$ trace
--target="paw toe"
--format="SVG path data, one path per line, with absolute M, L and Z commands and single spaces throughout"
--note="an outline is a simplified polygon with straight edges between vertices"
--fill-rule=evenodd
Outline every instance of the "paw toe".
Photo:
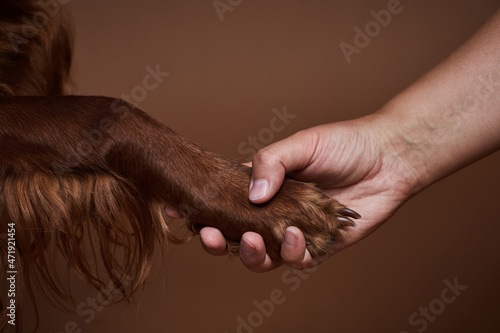
M 348 208 L 342 208 L 338 210 L 338 213 L 343 214 L 341 215 L 347 216 L 352 218 L 357 219 L 361 218 L 361 215 L 358 213 Z
M 343 227 L 355 227 L 356 225 L 356 223 L 352 220 L 350 218 L 343 216 L 337 217 L 337 219 L 340 223 L 342 228 Z

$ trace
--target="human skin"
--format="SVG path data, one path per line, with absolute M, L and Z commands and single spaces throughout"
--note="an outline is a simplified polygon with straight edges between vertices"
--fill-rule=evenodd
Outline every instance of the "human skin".
M 416 194 L 443 178 L 468 165 L 500 149 L 500 11 L 498 11 L 482 29 L 447 59 L 391 100 L 379 111 L 365 117 L 349 121 L 327 124 L 304 130 L 260 150 L 253 159 L 253 168 L 249 199 L 256 204 L 264 203 L 276 194 L 286 175 L 297 180 L 315 182 L 326 194 L 335 198 L 362 215 L 357 227 L 347 229 L 347 239 L 333 246 L 329 254 L 319 258 L 313 258 L 306 249 L 304 237 L 296 227 L 288 227 L 281 251 L 282 263 L 297 269 L 314 267 L 341 250 L 361 240 L 379 227 L 393 215 L 399 207 Z M 243 263 L 252 271 L 265 272 L 280 266 L 281 262 L 275 262 L 267 255 L 262 237 L 256 233 L 248 232 L 242 236 L 240 256 Z M 216 229 L 208 227 L 201 230 L 202 247 L 211 255 L 223 255 L 227 254 L 224 236 Z

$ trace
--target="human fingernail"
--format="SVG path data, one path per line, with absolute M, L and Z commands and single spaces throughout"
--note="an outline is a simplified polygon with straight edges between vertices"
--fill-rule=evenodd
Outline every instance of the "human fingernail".
M 293 229 L 289 228 L 286 229 L 284 241 L 287 246 L 292 247 L 296 245 L 297 241 L 297 235 Z
M 176 219 L 182 218 L 182 215 L 176 210 L 172 208 L 167 206 L 166 208 L 165 206 L 165 212 L 168 217 Z
M 262 179 L 260 180 L 252 180 L 250 184 L 249 193 L 249 199 L 253 201 L 261 199 L 266 196 L 269 190 L 269 183 L 266 179 Z
M 250 243 L 243 237 L 241 241 L 240 247 L 243 252 L 247 255 L 251 255 L 255 253 L 256 250 L 254 246 Z

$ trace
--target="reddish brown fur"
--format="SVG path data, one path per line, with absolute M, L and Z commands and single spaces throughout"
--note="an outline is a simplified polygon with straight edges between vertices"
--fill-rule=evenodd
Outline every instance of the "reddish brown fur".
M 231 253 L 237 253 L 239 240 L 245 231 L 256 231 L 263 236 L 268 252 L 273 259 L 280 260 L 280 245 L 287 227 L 291 225 L 299 227 L 305 234 L 312 255 L 322 255 L 334 241 L 342 237 L 343 227 L 355 225 L 348 219 L 339 217 L 344 215 L 357 216 L 342 210 L 344 206 L 323 194 L 313 185 L 286 179 L 278 194 L 268 204 L 254 205 L 248 199 L 248 188 L 251 169 L 200 148 L 138 109 L 121 100 L 103 97 L 77 96 L 62 96 L 70 67 L 71 45 L 67 16 L 64 9 L 43 29 L 18 50 L 13 50 L 7 34 L 21 30 L 21 17 L 30 17 L 38 8 L 29 1 L 0 1 L 0 57 L 0 128 L 0 233 L 6 233 L 8 223 L 16 223 L 17 259 L 18 271 L 29 294 L 35 286 L 57 301 L 72 301 L 68 277 L 65 273 L 57 274 L 57 258 L 62 257 L 67 263 L 68 269 L 100 290 L 105 290 L 105 281 L 111 278 L 122 294 L 122 298 L 127 298 L 143 284 L 150 270 L 155 250 L 163 248 L 165 243 L 182 243 L 190 237 L 176 237 L 171 230 L 164 208 L 169 205 L 182 213 L 190 230 L 196 233 L 204 226 L 214 226 L 222 231 L 231 245 Z M 5 280 L 7 243 L 0 238 L 1 279 Z M 2 314 L 1 328 L 7 318 Z M 98 265 L 104 266 L 104 272 L 99 272 Z

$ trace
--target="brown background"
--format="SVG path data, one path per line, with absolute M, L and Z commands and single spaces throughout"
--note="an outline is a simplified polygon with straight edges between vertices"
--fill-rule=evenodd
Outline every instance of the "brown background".
M 402 0 L 403 10 L 348 65 L 338 46 L 343 41 L 353 44 L 354 26 L 363 26 L 371 20 L 370 11 L 387 9 L 387 1 L 298 1 L 270 1 L 244 0 L 220 21 L 211 0 L 141 1 L 106 0 L 102 1 L 71 1 L 70 6 L 75 18 L 77 39 L 75 73 L 76 93 L 120 96 L 141 85 L 148 65 L 171 74 L 138 105 L 186 137 L 213 151 L 241 160 L 245 158 L 237 150 L 239 144 L 269 125 L 273 108 L 281 109 L 286 105 L 289 112 L 298 115 L 274 140 L 279 140 L 299 130 L 319 124 L 353 118 L 374 112 L 392 97 L 443 59 L 476 31 L 498 7 L 498 0 L 458 1 Z M 363 242 L 335 256 L 297 285 L 298 277 L 283 279 L 283 274 L 292 274 L 286 266 L 267 274 L 250 273 L 237 259 L 210 256 L 201 249 L 198 241 L 169 250 L 165 259 L 167 268 L 152 278 L 134 304 L 107 305 L 91 323 L 84 322 L 90 317 L 61 313 L 48 306 L 43 308 L 40 332 L 63 332 L 68 321 L 73 321 L 84 332 L 237 332 L 238 316 L 258 323 L 254 301 L 268 300 L 273 289 L 281 290 L 285 299 L 253 332 L 417 332 L 421 325 L 411 327 L 408 317 L 440 296 L 446 278 L 469 287 L 427 327 L 426 332 L 491 332 L 499 327 L 500 295 L 499 225 L 500 205 L 500 157 L 497 153 L 436 184 L 410 201 L 383 227 Z M 94 290 L 82 287 L 78 295 L 82 301 L 97 295 Z

